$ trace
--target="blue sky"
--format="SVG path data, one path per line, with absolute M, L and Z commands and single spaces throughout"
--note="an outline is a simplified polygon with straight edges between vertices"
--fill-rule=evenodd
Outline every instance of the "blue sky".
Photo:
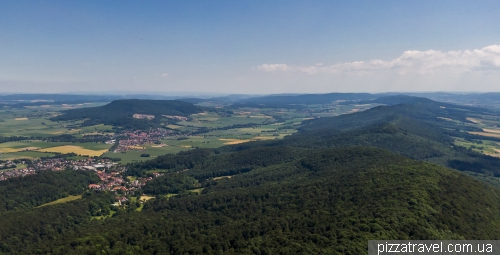
M 3 1 L 0 10 L 0 92 L 40 93 L 87 92 L 173 93 L 178 92 L 249 93 L 256 94 L 279 93 L 370 92 L 405 91 L 500 91 L 500 1 L 56 1 L 20 1 Z

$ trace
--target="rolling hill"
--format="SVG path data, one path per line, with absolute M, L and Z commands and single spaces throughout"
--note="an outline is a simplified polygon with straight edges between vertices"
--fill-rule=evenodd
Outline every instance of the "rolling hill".
M 225 151 L 238 150 L 243 150 L 257 146 L 293 146 L 307 148 L 341 148 L 349 146 L 365 146 L 381 148 L 418 160 L 423 160 L 464 171 L 475 172 L 500 177 L 500 159 L 475 152 L 453 144 L 454 138 L 461 138 L 481 140 L 485 138 L 468 132 L 481 130 L 468 124 L 467 117 L 492 113 L 486 109 L 455 105 L 438 102 L 423 98 L 403 96 L 393 96 L 378 101 L 389 105 L 375 107 L 366 111 L 326 118 L 305 121 L 298 134 L 287 137 L 279 141 L 270 141 L 237 145 L 220 149 Z M 491 140 L 500 140 L 492 137 Z
M 174 100 L 151 100 L 129 99 L 125 100 L 116 100 L 103 106 L 67 110 L 61 115 L 54 117 L 53 120 L 58 121 L 76 120 L 85 119 L 85 125 L 106 124 L 117 126 L 127 125 L 127 123 L 144 122 L 144 120 L 138 120 L 133 118 L 134 114 L 154 115 L 157 119 L 162 117 L 162 115 L 189 116 L 190 114 L 202 112 L 205 108 L 193 105 L 192 103 Z

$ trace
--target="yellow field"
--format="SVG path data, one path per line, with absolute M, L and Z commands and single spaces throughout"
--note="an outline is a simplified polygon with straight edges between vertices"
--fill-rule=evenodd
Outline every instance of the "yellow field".
M 8 153 L 17 152 L 21 149 L 7 148 L 0 148 L 0 152 L 3 153 Z
M 500 153 L 500 150 L 496 149 L 493 149 L 497 152 L 495 153 L 486 153 L 488 152 L 484 153 L 484 154 L 494 157 L 500 158 L 500 154 L 497 153 Z
M 229 141 L 224 143 L 224 144 L 229 145 L 239 144 L 249 142 L 252 140 L 248 140 L 232 139 L 220 139 L 218 140 Z
M 492 129 L 484 129 L 482 130 L 489 133 L 493 133 L 500 134 L 500 130 Z
M 494 133 L 478 132 L 470 132 L 468 133 L 482 136 L 493 137 L 500 138 L 500 133 Z
M 27 120 L 29 119 L 25 117 L 23 118 L 15 118 L 16 121 L 22 121 Z
M 55 134 L 55 135 L 59 134 L 63 134 L 65 132 L 61 131 L 56 131 L 58 132 L 53 132 L 50 134 Z
M 93 150 L 85 149 L 79 146 L 66 145 L 64 146 L 60 146 L 54 147 L 38 150 L 38 151 L 42 152 L 63 153 L 63 154 L 68 153 L 75 153 L 79 155 L 85 155 L 93 157 L 94 156 L 100 156 L 109 150 L 106 149 L 97 151 Z

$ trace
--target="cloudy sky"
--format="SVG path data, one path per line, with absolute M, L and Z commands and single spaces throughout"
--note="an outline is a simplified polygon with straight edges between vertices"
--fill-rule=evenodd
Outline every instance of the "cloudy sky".
M 0 93 L 12 92 L 33 93 L 97 92 L 152 93 L 195 92 L 264 94 L 271 93 L 376 92 L 442 91 L 500 91 L 500 0 L 469 1 L 355 1 L 222 1 L 20 1 L 3 1 L 0 10 Z

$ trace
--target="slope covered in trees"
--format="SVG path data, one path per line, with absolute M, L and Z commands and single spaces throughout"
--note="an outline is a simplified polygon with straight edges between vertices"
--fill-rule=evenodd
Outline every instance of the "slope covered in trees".
M 116 100 L 106 105 L 98 107 L 93 107 L 67 110 L 63 112 L 63 114 L 53 118 L 53 120 L 60 121 L 86 119 L 85 124 L 90 125 L 99 124 L 101 123 L 118 126 L 122 126 L 128 123 L 139 122 L 144 122 L 145 120 L 132 119 L 134 114 L 140 114 L 155 115 L 157 120 L 163 115 L 186 116 L 203 111 L 204 108 L 186 102 L 174 100 L 149 100 L 128 99 L 124 100 Z
M 418 162 L 383 150 L 358 147 L 340 149 L 309 149 L 295 155 L 295 160 L 256 167 L 231 179 L 208 183 L 201 195 L 182 195 L 168 199 L 158 198 L 148 203 L 141 212 L 126 213 L 105 221 L 96 221 L 63 237 L 51 242 L 44 242 L 25 249 L 26 254 L 36 250 L 42 253 L 63 254 L 83 254 L 94 253 L 98 250 L 110 254 L 271 254 L 366 254 L 367 239 L 498 239 L 500 235 L 499 215 L 500 205 L 499 190 L 488 186 L 456 171 L 428 163 Z
M 385 106 L 380 106 L 361 112 L 333 117 L 306 121 L 300 129 L 301 133 L 287 137 L 283 140 L 257 143 L 249 143 L 220 149 L 229 151 L 244 150 L 254 147 L 265 146 L 296 146 L 306 148 L 331 147 L 340 148 L 348 146 L 368 146 L 382 148 L 414 159 L 427 161 L 436 163 L 463 171 L 471 171 L 500 177 L 500 159 L 478 153 L 452 144 L 455 137 L 481 140 L 485 138 L 467 132 L 483 130 L 463 123 L 468 123 L 467 117 L 477 115 L 491 113 L 485 109 L 454 105 L 436 102 L 428 99 L 403 96 L 387 97 L 382 102 L 395 105 Z M 491 137 L 487 139 L 500 141 L 498 138 Z M 408 102 L 403 105 L 399 102 Z
M 0 212 L 10 211 L 14 210 L 18 211 L 31 208 L 37 206 L 71 195 L 78 195 L 85 191 L 90 183 L 98 183 L 100 180 L 94 172 L 84 171 L 78 171 L 69 170 L 65 171 L 43 171 L 35 175 L 30 175 L 25 177 L 15 178 L 11 178 L 4 181 L 0 181 Z

